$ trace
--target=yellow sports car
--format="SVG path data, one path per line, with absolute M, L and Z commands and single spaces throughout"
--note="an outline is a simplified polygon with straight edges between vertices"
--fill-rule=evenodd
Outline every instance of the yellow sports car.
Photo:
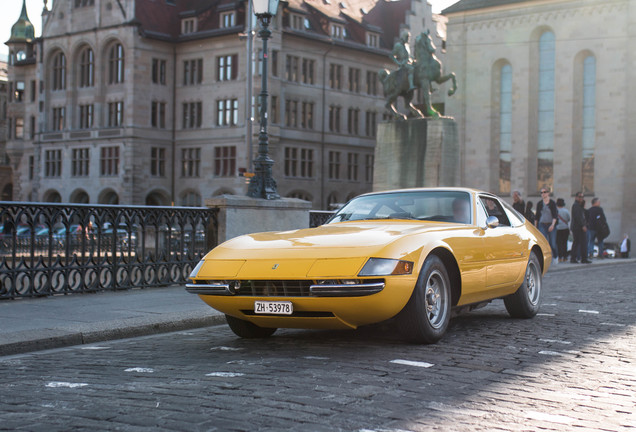
M 510 206 L 492 194 L 465 188 L 421 188 L 365 194 L 352 199 L 320 227 L 283 232 L 268 232 L 240 236 L 221 244 L 206 255 L 191 273 L 192 283 L 185 285 L 188 292 L 199 295 L 204 302 L 225 314 L 230 328 L 239 336 L 247 338 L 268 337 L 279 328 L 353 329 L 360 326 L 394 319 L 399 329 L 408 339 L 418 343 L 435 343 L 445 334 L 452 313 L 471 310 L 501 297 L 511 317 L 532 318 L 539 309 L 543 275 L 548 269 L 552 259 L 549 243 L 541 233 Z

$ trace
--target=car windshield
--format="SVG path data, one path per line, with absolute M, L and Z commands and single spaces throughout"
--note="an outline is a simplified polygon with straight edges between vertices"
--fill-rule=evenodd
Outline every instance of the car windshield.
M 349 202 L 332 217 L 327 223 L 334 223 L 348 221 L 379 219 L 408 219 L 428 221 L 452 222 L 470 224 L 472 216 L 469 193 L 458 191 L 408 191 L 368 195 L 355 198 Z

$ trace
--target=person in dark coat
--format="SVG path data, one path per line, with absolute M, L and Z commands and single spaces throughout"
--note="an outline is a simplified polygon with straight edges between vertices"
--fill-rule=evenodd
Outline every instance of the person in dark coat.
M 586 213 L 583 206 L 584 198 L 584 194 L 581 192 L 577 192 L 571 212 L 571 222 L 570 227 L 573 237 L 573 243 L 571 253 L 570 262 L 575 263 L 579 262 L 584 263 L 590 263 L 587 253 L 587 238 L 586 240 L 587 226 Z
M 600 205 L 601 203 L 599 197 L 594 197 L 591 202 L 591 206 L 588 212 L 588 254 L 592 257 L 594 250 L 594 244 L 596 239 L 598 242 L 598 258 L 604 258 L 604 238 L 601 232 L 604 226 L 607 226 L 607 221 L 603 210 Z
M 523 215 L 525 214 L 526 206 L 524 201 L 521 197 L 520 192 L 515 190 L 513 193 L 512 198 L 513 196 L 513 202 L 512 207 L 518 212 Z
M 550 191 L 546 188 L 541 188 L 541 192 L 542 200 L 537 203 L 535 215 L 535 224 L 539 230 L 548 240 L 552 250 L 552 257 L 556 260 L 558 256 L 556 241 L 556 226 L 558 218 L 558 210 L 555 201 L 550 198 Z
M 524 215 L 529 222 L 533 225 L 535 225 L 535 219 L 533 209 L 533 202 L 529 200 L 526 204 L 526 208 L 524 214 Z

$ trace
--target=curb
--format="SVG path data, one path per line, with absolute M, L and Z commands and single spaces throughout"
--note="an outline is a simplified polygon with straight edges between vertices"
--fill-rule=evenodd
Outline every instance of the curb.
M 581 263 L 574 264 L 569 262 L 554 264 L 552 264 L 548 270 L 547 274 L 555 272 L 566 271 L 576 271 L 576 270 L 589 268 L 590 266 L 594 267 L 598 267 L 619 266 L 627 264 L 632 264 L 636 263 L 636 258 L 610 258 L 600 259 L 596 258 L 589 264 L 579 264 Z
M 121 322 L 114 328 L 107 323 L 102 323 L 104 328 L 96 329 L 92 325 L 85 330 L 48 329 L 43 331 L 30 331 L 18 333 L 11 336 L 9 341 L 0 343 L 0 356 L 15 355 L 44 350 L 99 342 L 158 334 L 219 325 L 226 323 L 224 315 L 210 315 L 171 320 L 163 320 L 150 323 L 140 323 L 126 326 L 125 320 Z

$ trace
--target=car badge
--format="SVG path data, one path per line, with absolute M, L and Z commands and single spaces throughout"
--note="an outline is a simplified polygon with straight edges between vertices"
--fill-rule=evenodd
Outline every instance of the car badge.
M 279 266 L 279 264 L 274 264 L 272 268 L 272 270 L 276 270 Z

